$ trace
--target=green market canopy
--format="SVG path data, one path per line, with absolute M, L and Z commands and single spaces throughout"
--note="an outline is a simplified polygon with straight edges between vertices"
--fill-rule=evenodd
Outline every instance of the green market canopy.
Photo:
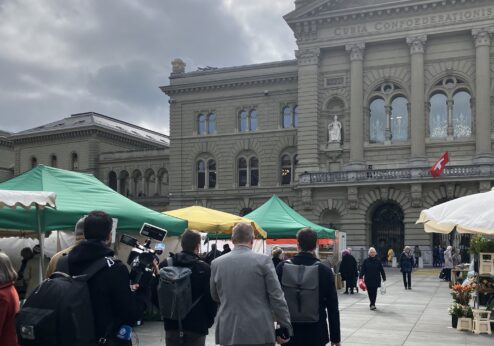
M 56 209 L 45 208 L 40 216 L 40 228 L 42 232 L 57 230 L 72 230 L 79 218 L 94 210 L 101 210 L 107 212 L 112 218 L 118 218 L 117 231 L 137 232 L 145 222 L 168 230 L 168 235 L 172 236 L 181 234 L 187 226 L 187 221 L 163 214 L 147 208 L 119 194 L 90 174 L 69 171 L 40 165 L 31 170 L 0 184 L 0 190 L 39 191 L 48 191 L 56 193 Z M 32 207 L 27 209 L 20 207 L 13 209 L 0 209 L 0 229 L 17 230 L 21 231 L 38 229 L 36 214 L 36 208 Z
M 291 208 L 277 196 L 273 195 L 269 200 L 252 212 L 243 217 L 253 220 L 263 228 L 267 233 L 268 238 L 272 239 L 287 238 L 295 238 L 297 232 L 302 228 L 309 227 L 318 233 L 319 238 L 331 239 L 335 239 L 335 230 L 323 227 L 308 220 Z

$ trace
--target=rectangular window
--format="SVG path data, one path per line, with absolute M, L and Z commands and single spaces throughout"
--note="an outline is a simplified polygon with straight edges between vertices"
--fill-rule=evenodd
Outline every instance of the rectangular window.
M 251 186 L 258 186 L 259 180 L 259 173 L 258 169 L 252 169 L 251 172 Z
M 239 170 L 239 186 L 241 187 L 245 187 L 247 184 L 247 172 L 244 168 L 244 170 Z
M 199 188 L 203 189 L 205 186 L 205 172 L 198 172 L 198 180 L 197 185 L 198 183 L 198 188 Z

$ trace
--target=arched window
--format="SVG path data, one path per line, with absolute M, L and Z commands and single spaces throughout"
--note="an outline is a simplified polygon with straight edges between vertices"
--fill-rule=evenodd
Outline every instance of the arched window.
M 157 192 L 156 178 L 154 170 L 150 168 L 149 168 L 145 171 L 144 180 L 144 195 L 147 196 L 152 196 L 156 194 Z
M 385 115 L 385 104 L 384 99 L 378 98 L 373 100 L 370 104 L 370 142 L 379 143 L 383 143 L 385 139 L 386 113 Z
M 135 170 L 132 175 L 133 190 L 132 188 L 133 193 L 132 193 L 134 197 L 142 197 L 143 195 L 143 188 L 142 184 L 143 180 L 141 171 L 139 170 Z
M 31 156 L 31 168 L 35 168 L 36 167 L 38 163 L 37 162 L 37 158 L 33 156 L 32 158 Z
M 294 114 L 294 127 L 297 128 L 298 128 L 299 113 L 298 109 L 299 109 L 298 105 L 296 105 L 293 110 Z
M 169 185 L 168 176 L 169 178 L 168 172 L 165 168 L 161 168 L 158 172 L 157 177 L 157 181 L 156 194 L 160 196 L 167 196 L 167 186 Z
M 198 115 L 197 120 L 197 132 L 199 135 L 203 135 L 206 134 L 206 116 L 202 113 Z
M 212 159 L 211 158 L 208 162 L 208 188 L 215 188 L 216 186 L 216 161 Z
M 71 156 L 71 169 L 73 170 L 77 170 L 79 169 L 79 165 L 78 154 L 74 152 Z
M 197 187 L 201 189 L 204 188 L 205 188 L 206 170 L 205 163 L 203 160 L 199 160 L 197 163 Z
M 455 137 L 470 137 L 472 133 L 472 125 L 471 102 L 471 96 L 468 92 L 464 91 L 460 91 L 455 93 L 453 97 L 453 133 Z
M 256 131 L 257 129 L 257 111 L 254 109 L 250 111 L 250 131 Z
M 401 96 L 397 96 L 391 103 L 391 124 L 392 142 L 407 141 L 408 139 L 408 101 L 405 97 Z
M 244 110 L 243 110 L 239 112 L 239 131 L 242 132 L 247 132 L 248 130 L 248 119 L 247 112 Z
M 207 122 L 208 130 L 208 134 L 212 134 L 216 133 L 216 114 L 214 113 L 210 113 L 208 116 Z
M 110 171 L 108 177 L 108 181 L 109 187 L 116 191 L 117 191 L 117 176 L 115 172 L 114 171 Z
M 248 186 L 247 185 L 247 162 L 245 158 L 242 157 L 238 159 L 238 183 L 240 187 Z
M 464 80 L 455 76 L 449 75 L 438 81 L 435 85 L 431 92 L 431 96 L 429 100 L 429 134 L 430 138 L 463 138 L 472 136 L 472 122 L 473 124 L 471 105 L 471 95 L 468 91 L 468 85 Z
M 447 98 L 445 94 L 439 93 L 432 96 L 429 101 L 430 103 L 429 126 L 430 126 L 430 138 L 443 138 L 447 136 L 448 118 L 448 113 Z
M 51 155 L 50 159 L 51 163 L 51 167 L 55 167 L 56 169 L 57 165 L 57 156 L 53 154 L 54 155 Z
M 281 185 L 290 185 L 292 181 L 293 169 L 291 156 L 287 154 L 286 154 L 281 157 Z
M 257 158 L 258 157 L 251 157 L 249 161 L 250 177 L 250 186 L 258 186 L 259 182 L 259 162 Z

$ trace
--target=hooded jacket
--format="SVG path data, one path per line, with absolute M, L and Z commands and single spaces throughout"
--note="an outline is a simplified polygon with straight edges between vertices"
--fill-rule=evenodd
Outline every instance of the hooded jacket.
M 172 255 L 172 266 L 187 267 L 191 269 L 192 273 L 190 279 L 191 279 L 192 301 L 196 301 L 200 297 L 199 301 L 190 311 L 182 321 L 182 327 L 184 331 L 188 331 L 207 336 L 209 328 L 213 325 L 215 316 L 217 311 L 217 304 L 213 301 L 211 297 L 209 281 L 211 274 L 210 266 L 199 258 L 195 253 L 184 251 L 179 253 Z M 164 319 L 164 326 L 165 330 L 179 330 L 178 322 L 174 320 Z M 168 266 L 168 260 L 166 259 L 160 264 L 160 268 Z
M 146 292 L 139 292 L 133 293 L 130 288 L 130 282 L 128 269 L 121 261 L 115 260 L 113 265 L 102 269 L 91 278 L 88 282 L 95 326 L 95 333 L 97 338 L 115 336 L 120 326 L 124 324 L 132 326 L 137 321 L 141 319 L 146 307 Z M 94 261 L 108 257 L 113 257 L 114 253 L 107 245 L 100 241 L 92 240 L 84 240 L 73 248 L 68 255 L 68 260 L 70 275 L 81 275 Z

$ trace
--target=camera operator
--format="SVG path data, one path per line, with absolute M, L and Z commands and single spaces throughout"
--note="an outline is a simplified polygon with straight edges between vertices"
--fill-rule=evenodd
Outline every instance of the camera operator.
M 103 211 L 91 211 L 84 221 L 84 232 L 85 240 L 74 247 L 67 257 L 69 274 L 73 276 L 82 274 L 89 266 L 97 261 L 107 261 L 108 265 L 94 275 L 88 282 L 89 289 L 94 318 L 95 334 L 101 345 L 131 345 L 131 340 L 119 340 L 116 336 L 122 325 L 133 326 L 136 321 L 141 319 L 144 312 L 149 294 L 148 289 L 139 288 L 136 284 L 131 289 L 128 269 L 122 262 L 114 258 L 114 253 L 109 247 L 111 240 L 112 218 Z M 59 268 L 64 265 L 59 262 Z

